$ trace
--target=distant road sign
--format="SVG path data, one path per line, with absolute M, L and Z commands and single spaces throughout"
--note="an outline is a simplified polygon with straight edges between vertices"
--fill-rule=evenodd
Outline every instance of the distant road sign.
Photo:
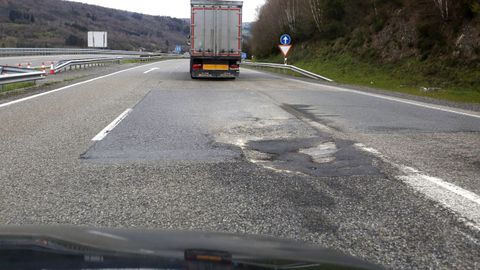
M 280 40 L 280 44 L 283 45 L 290 45 L 292 41 L 291 37 L 289 36 L 291 35 L 285 34 L 281 36 Z
M 175 53 L 178 54 L 180 54 L 182 50 L 182 46 L 181 45 L 177 45 L 175 49 Z
M 279 45 L 279 47 L 282 52 L 285 58 L 286 57 L 287 57 L 292 47 L 292 45 Z
M 88 47 L 93 48 L 107 48 L 108 46 L 107 38 L 109 33 L 105 32 L 89 31 L 88 34 Z
M 247 59 L 247 53 L 242 52 L 241 58 L 244 60 Z

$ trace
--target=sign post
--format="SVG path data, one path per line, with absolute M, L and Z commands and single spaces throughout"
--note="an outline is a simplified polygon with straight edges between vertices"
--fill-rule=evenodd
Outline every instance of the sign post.
M 288 55 L 292 47 L 291 42 L 292 42 L 292 38 L 287 34 L 285 34 L 280 37 L 280 43 L 279 47 L 284 56 L 284 64 L 287 65 Z

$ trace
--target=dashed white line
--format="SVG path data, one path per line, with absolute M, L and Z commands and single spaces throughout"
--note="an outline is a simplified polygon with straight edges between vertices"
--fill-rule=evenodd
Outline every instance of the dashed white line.
M 132 110 L 133 109 L 128 109 L 119 116 L 111 123 L 106 127 L 98 134 L 91 140 L 93 141 L 100 141 L 104 139 L 115 127 L 119 125 L 121 121 L 125 119 Z
M 147 74 L 155 70 L 158 70 L 160 68 L 156 67 L 154 68 L 152 68 L 144 72 L 144 74 Z

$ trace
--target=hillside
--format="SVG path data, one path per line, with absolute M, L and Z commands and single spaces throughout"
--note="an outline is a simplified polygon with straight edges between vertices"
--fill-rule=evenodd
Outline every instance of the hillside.
M 142 48 L 150 51 L 165 50 L 172 50 L 176 44 L 185 44 L 189 31 L 188 21 L 168 17 L 152 16 L 89 5 L 79 3 L 56 0 L 0 0 L 0 47 L 86 47 L 87 31 L 109 31 L 109 49 L 138 50 Z
M 452 100 L 480 102 L 480 32 L 480 0 L 372 0 L 366 1 L 344 0 L 268 0 L 259 12 L 259 19 L 252 28 L 251 51 L 257 58 L 282 61 L 277 47 L 279 36 L 283 33 L 290 33 L 294 40 L 294 49 L 289 58 L 289 62 L 329 76 L 337 81 L 405 92 L 421 95 L 442 96 Z M 436 89 L 438 93 L 425 93 L 430 89 Z M 423 92 L 419 89 L 428 89 Z

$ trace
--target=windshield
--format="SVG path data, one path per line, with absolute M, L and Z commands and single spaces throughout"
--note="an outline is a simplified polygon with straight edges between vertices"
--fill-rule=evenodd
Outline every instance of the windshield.
M 41 0 L 0 0 L 0 205 L 0 249 L 17 258 L 34 251 L 54 259 L 65 252 L 74 257 L 121 255 L 136 260 L 139 256 L 179 260 L 174 268 L 210 268 L 212 260 L 236 268 L 248 256 L 251 268 L 303 268 L 311 264 L 345 267 L 384 267 L 388 269 L 474 269 L 480 262 L 480 8 L 479 0 L 382 1 L 326 0 L 183 0 L 175 1 Z M 124 260 L 117 264 L 93 264 L 81 267 L 104 268 L 121 267 Z M 55 262 L 31 261 L 38 268 L 55 268 Z M 165 265 L 144 264 L 143 268 L 169 268 Z M 250 248 L 237 248 L 246 236 Z M 264 237 L 279 244 L 263 245 Z M 165 242 L 164 233 L 177 241 Z M 41 243 L 61 243 L 51 247 Z M 10 257 L 0 257 L 0 265 Z M 142 268 L 125 263 L 123 267 Z M 187 260 L 194 257 L 200 265 Z M 14 264 L 7 268 L 23 268 Z

